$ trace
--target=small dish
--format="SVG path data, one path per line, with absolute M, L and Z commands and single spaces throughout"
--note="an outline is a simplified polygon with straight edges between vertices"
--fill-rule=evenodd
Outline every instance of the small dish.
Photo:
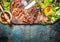
M 12 20 L 12 16 L 10 12 L 8 11 L 3 11 L 2 13 L 1 11 L 0 18 L 0 22 L 6 24 Z

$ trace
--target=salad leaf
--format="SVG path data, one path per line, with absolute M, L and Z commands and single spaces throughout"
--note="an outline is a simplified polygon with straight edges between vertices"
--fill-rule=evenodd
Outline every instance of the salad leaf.
M 60 18 L 60 9 L 56 12 L 56 15 L 55 13 L 56 18 Z
M 6 0 L 1 0 L 4 2 L 6 2 Z
M 60 6 L 60 1 L 58 4 L 59 8 Z
M 4 4 L 3 6 L 2 6 L 4 10 L 10 10 L 10 2 L 7 2 L 7 0 L 2 0 Z

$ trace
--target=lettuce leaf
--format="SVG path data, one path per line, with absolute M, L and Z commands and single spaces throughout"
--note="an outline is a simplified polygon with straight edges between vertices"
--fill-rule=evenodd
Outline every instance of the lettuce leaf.
M 5 1 L 7 0 L 2 0 L 4 4 L 3 6 L 2 6 L 4 10 L 10 10 L 10 2 Z

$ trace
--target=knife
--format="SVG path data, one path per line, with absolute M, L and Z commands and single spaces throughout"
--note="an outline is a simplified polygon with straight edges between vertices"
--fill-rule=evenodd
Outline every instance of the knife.
M 25 7 L 25 9 L 28 9 L 32 7 L 36 2 L 34 1 L 33 0 L 30 4 Z

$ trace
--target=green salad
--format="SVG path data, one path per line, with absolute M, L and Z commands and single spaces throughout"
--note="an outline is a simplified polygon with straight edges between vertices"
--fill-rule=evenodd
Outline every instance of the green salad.
M 2 0 L 0 1 L 2 6 L 4 10 L 10 10 L 10 0 Z
M 60 0 L 35 0 L 36 2 L 37 3 L 33 6 L 36 7 L 37 10 L 39 10 L 38 14 L 43 14 L 44 16 L 45 17 L 46 17 L 44 21 L 47 23 L 48 22 L 53 23 L 58 19 L 60 18 Z

